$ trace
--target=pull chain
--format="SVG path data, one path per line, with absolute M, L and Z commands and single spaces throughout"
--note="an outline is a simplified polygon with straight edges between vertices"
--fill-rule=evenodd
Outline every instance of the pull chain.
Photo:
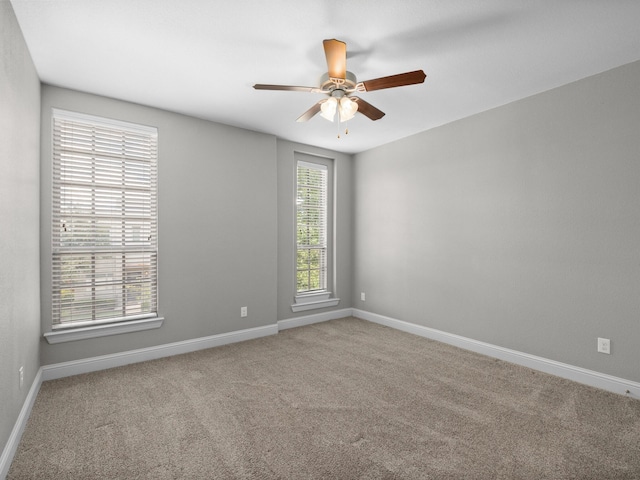
M 337 124 L 338 128 L 338 132 L 337 137 L 339 140 L 341 137 L 340 133 L 341 129 L 341 120 L 339 114 L 337 116 L 338 120 Z M 348 124 L 349 123 L 345 122 L 345 135 L 349 135 Z
M 339 117 L 338 118 L 338 131 L 337 138 L 340 139 L 341 137 L 340 133 L 341 127 L 341 123 Z M 345 121 L 345 135 L 347 135 L 349 134 L 348 125 Z

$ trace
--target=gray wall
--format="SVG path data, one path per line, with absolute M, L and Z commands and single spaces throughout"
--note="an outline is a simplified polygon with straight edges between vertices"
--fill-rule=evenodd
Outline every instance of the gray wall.
M 640 61 L 356 155 L 354 162 L 354 307 L 505 347 L 640 382 L 640 300 Z M 596 337 L 611 338 L 612 356 L 596 353 Z M 359 292 L 366 292 L 366 302 L 360 302 Z
M 58 108 L 157 127 L 159 135 L 159 312 L 166 320 L 160 329 L 53 345 L 41 341 L 42 365 L 140 348 L 276 323 L 277 273 L 277 204 L 276 137 L 204 121 L 177 114 L 55 87 L 44 85 L 42 89 L 42 198 L 41 203 L 42 331 L 50 331 L 50 260 L 51 138 L 51 107 Z M 248 317 L 240 318 L 240 306 L 248 306 Z
M 283 140 L 278 140 L 278 304 L 278 319 L 281 320 L 351 307 L 352 243 L 351 239 L 352 225 L 352 156 Z M 334 296 L 340 298 L 340 303 L 334 307 L 295 313 L 291 309 L 296 291 L 294 270 L 295 266 L 295 176 L 296 169 L 295 158 L 296 152 L 332 159 L 334 167 L 334 227 L 335 244 L 334 257 L 335 269 Z
M 0 233 L 0 453 L 6 443 L 39 367 L 38 341 L 40 328 L 39 292 L 39 141 L 40 83 L 9 0 L 0 0 Z M 19 366 L 24 366 L 24 386 L 19 389 Z
M 292 314 L 290 307 L 293 300 L 294 236 L 294 152 L 299 151 L 334 159 L 336 190 L 336 293 L 342 300 L 335 309 L 351 307 L 351 156 L 276 139 L 272 136 L 231 127 L 173 113 L 48 85 L 42 88 L 41 207 L 42 331 L 51 330 L 50 308 L 51 108 L 58 108 L 157 127 L 159 131 L 159 312 L 166 319 L 161 329 L 52 345 L 41 340 L 42 365 L 50 364 L 272 324 L 281 319 L 317 313 L 328 309 Z M 248 306 L 248 318 L 240 318 L 240 306 Z

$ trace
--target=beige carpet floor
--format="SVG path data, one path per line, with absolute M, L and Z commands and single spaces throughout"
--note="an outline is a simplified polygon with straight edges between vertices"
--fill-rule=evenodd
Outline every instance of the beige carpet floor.
M 43 383 L 8 476 L 9 480 L 26 479 L 548 479 L 640 479 L 640 401 L 602 391 L 361 320 L 348 318 L 280 332 L 276 336 Z

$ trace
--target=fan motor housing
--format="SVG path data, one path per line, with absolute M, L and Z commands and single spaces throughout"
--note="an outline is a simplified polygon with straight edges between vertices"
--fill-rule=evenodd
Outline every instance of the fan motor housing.
M 320 88 L 328 93 L 329 93 L 335 90 L 345 90 L 349 91 L 354 90 L 357 84 L 356 76 L 352 72 L 346 71 L 344 79 L 336 78 L 331 78 L 327 72 L 321 77 L 320 84 Z

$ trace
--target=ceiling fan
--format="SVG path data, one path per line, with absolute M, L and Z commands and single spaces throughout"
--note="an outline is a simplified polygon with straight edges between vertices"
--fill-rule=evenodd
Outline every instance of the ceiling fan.
M 352 118 L 359 112 L 374 121 L 383 117 L 385 113 L 358 97 L 351 95 L 356 92 L 365 92 L 408 85 L 423 83 L 426 77 L 425 73 L 420 70 L 358 82 L 355 75 L 351 72 L 346 70 L 346 43 L 335 39 L 323 40 L 324 51 L 329 71 L 322 76 L 319 87 L 290 86 L 284 85 L 255 84 L 253 89 L 262 90 L 296 91 L 326 94 L 329 98 L 323 99 L 318 102 L 300 116 L 296 121 L 304 122 L 309 120 L 319 112 L 323 118 L 333 122 L 337 111 L 340 122 L 344 122 Z

